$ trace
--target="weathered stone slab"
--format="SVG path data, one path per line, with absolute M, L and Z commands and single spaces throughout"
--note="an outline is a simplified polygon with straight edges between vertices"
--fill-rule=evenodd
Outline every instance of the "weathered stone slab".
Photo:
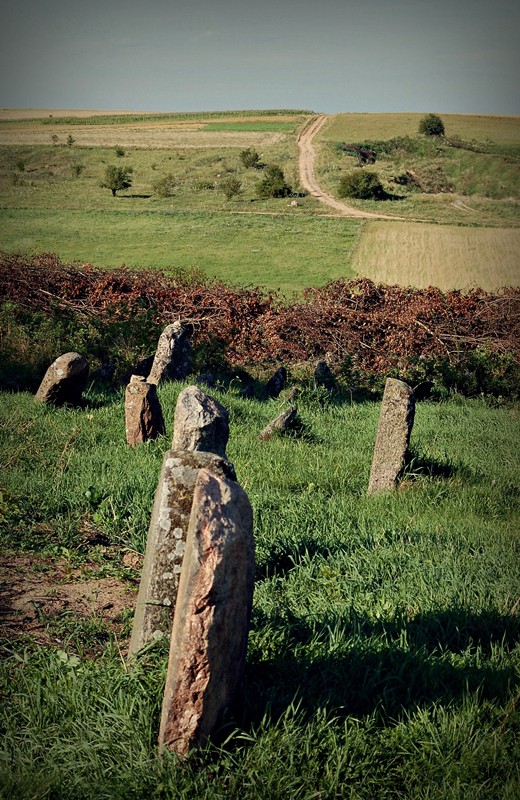
M 155 384 L 148 384 L 142 376 L 133 375 L 126 389 L 125 396 L 125 426 L 127 443 L 132 446 L 155 439 L 160 435 L 165 435 L 164 419 Z
M 60 406 L 67 404 L 75 406 L 82 404 L 82 393 L 88 380 L 89 368 L 87 359 L 75 352 L 69 352 L 58 357 L 48 368 L 34 398 L 35 402 L 40 402 Z
M 229 436 L 229 412 L 223 406 L 197 386 L 189 386 L 179 394 L 174 415 L 174 428 L 172 448 L 178 450 L 208 451 L 226 457 L 226 448 Z
M 284 387 L 287 380 L 287 372 L 285 367 L 281 366 L 268 381 L 265 387 L 265 392 L 266 396 L 273 399 L 278 397 Z
M 259 435 L 259 440 L 267 440 L 278 434 L 283 433 L 293 427 L 297 416 L 297 406 L 292 406 L 292 407 L 283 412 L 268 424 Z
M 196 484 L 172 634 L 159 738 L 160 749 L 171 748 L 181 757 L 186 757 L 191 749 L 203 744 L 213 731 L 224 709 L 231 704 L 242 676 L 245 661 L 254 583 L 254 549 L 251 506 L 244 490 L 235 482 L 217 477 L 207 470 L 201 470 Z
M 128 655 L 132 655 L 156 638 L 170 637 L 181 569 L 196 480 L 201 468 L 208 468 L 215 474 L 235 480 L 233 464 L 212 453 L 177 451 L 170 450 L 165 453 L 161 472 L 156 491 L 148 536 Z
M 182 380 L 186 378 L 191 369 L 192 348 L 188 333 L 178 320 L 165 328 L 161 334 L 150 372 L 146 382 L 158 384 L 164 380 Z
M 368 490 L 370 494 L 375 492 L 392 490 L 396 486 L 399 475 L 404 466 L 414 420 L 415 404 L 413 390 L 405 382 L 389 377 L 386 382 L 382 403 L 372 464 Z

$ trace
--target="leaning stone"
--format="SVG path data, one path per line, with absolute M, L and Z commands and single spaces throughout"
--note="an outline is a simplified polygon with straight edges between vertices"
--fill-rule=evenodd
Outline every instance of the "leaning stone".
M 400 474 L 404 466 L 414 420 L 415 404 L 413 390 L 405 382 L 392 378 L 388 378 L 385 385 L 368 488 L 369 493 L 392 490 L 396 485 Z
M 192 349 L 187 330 L 177 321 L 165 328 L 161 334 L 151 369 L 147 379 L 148 383 L 159 383 L 164 380 L 184 380 L 191 370 L 191 361 Z
M 58 357 L 47 370 L 34 398 L 35 402 L 40 402 L 57 406 L 61 406 L 65 404 L 76 406 L 82 404 L 82 393 L 88 380 L 89 368 L 87 359 L 75 352 L 69 352 Z
M 157 390 L 155 384 L 148 384 L 142 376 L 133 375 L 126 389 L 125 396 L 125 426 L 127 443 L 132 446 L 152 440 L 165 433 L 165 428 L 162 410 L 157 394 Z
M 172 445 L 172 449 L 213 452 L 226 458 L 226 448 L 229 436 L 229 412 L 223 406 L 197 386 L 190 386 L 179 393 L 174 416 L 174 429 Z
M 268 398 L 277 398 L 284 387 L 287 379 L 287 370 L 282 365 L 274 374 L 267 383 L 265 387 L 265 393 Z
M 244 490 L 236 482 L 220 478 L 204 468 L 197 479 L 173 626 L 159 737 L 159 749 L 173 749 L 180 758 L 186 757 L 193 748 L 204 744 L 215 728 L 224 710 L 231 705 L 243 675 L 252 603 L 255 565 L 251 506 Z
M 139 590 L 137 599 L 129 650 L 129 655 L 135 654 L 146 645 L 162 637 L 170 638 L 174 611 L 195 485 L 200 469 L 205 468 L 220 476 L 235 479 L 233 464 L 218 456 L 210 453 L 179 452 L 171 450 L 165 453 L 161 473 L 156 490 Z
M 293 427 L 295 423 L 297 415 L 297 406 L 293 406 L 285 411 L 269 423 L 259 435 L 259 440 L 267 440 L 271 438 L 276 434 L 284 433 L 285 432 Z
M 323 387 L 329 391 L 333 391 L 336 387 L 336 380 L 331 370 L 326 361 L 322 360 L 317 362 L 314 373 L 314 385 Z

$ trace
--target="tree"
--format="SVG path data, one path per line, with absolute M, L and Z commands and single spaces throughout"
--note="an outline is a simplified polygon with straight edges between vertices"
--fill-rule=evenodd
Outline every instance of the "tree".
M 237 178 L 232 176 L 228 176 L 221 181 L 219 188 L 223 191 L 228 201 L 233 197 L 242 194 L 242 185 L 241 181 Z
M 131 175 L 133 171 L 132 167 L 121 167 L 110 165 L 106 167 L 104 181 L 99 185 L 103 188 L 107 188 L 111 190 L 114 197 L 115 197 L 118 190 L 123 190 L 131 187 L 132 183 Z
M 421 133 L 430 136 L 444 136 L 445 132 L 444 124 L 441 118 L 435 114 L 427 114 L 420 120 L 419 127 L 419 133 Z
M 358 170 L 358 171 L 347 173 L 340 178 L 339 193 L 340 197 L 349 197 L 359 199 L 383 199 L 385 196 L 385 192 L 378 175 L 376 172 Z
M 256 189 L 257 194 L 261 197 L 267 198 L 271 197 L 275 198 L 286 197 L 293 194 L 293 190 L 285 181 L 284 173 L 278 165 L 272 164 L 266 167 L 263 180 L 258 183 Z

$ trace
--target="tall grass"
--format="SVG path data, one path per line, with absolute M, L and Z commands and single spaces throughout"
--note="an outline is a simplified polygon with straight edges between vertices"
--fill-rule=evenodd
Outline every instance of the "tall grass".
M 411 443 L 413 457 L 398 492 L 368 498 L 366 490 L 379 409 L 376 402 L 356 403 L 306 387 L 298 404 L 303 427 L 298 436 L 259 443 L 258 432 L 283 406 L 283 401 L 242 400 L 234 383 L 227 392 L 213 392 L 231 411 L 229 455 L 254 507 L 257 573 L 246 677 L 235 709 L 230 712 L 212 745 L 184 765 L 157 758 L 155 744 L 166 660 L 166 647 L 152 648 L 132 669 L 122 665 L 115 641 L 99 648 L 96 660 L 65 642 L 43 648 L 28 639 L 3 643 L 2 784 L 5 798 L 260 798 L 454 798 L 515 798 L 518 793 L 518 691 L 520 687 L 518 529 L 518 407 L 457 399 L 419 404 Z M 1 518 L 5 548 L 26 548 L 78 562 L 85 558 L 81 522 L 91 518 L 113 545 L 96 557 L 116 569 L 124 546 L 143 550 L 153 496 L 163 454 L 170 442 L 174 404 L 182 383 L 159 387 L 168 436 L 130 452 L 125 443 L 121 394 L 90 387 L 85 410 L 53 410 L 36 406 L 28 394 L 1 396 L 0 458 L 5 468 Z

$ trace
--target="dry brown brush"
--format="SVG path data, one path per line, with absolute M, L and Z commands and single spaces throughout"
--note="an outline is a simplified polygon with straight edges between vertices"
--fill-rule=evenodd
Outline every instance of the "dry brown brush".
M 92 341 L 97 340 L 95 356 L 102 360 L 129 360 L 149 353 L 162 327 L 177 318 L 191 326 L 194 344 L 203 356 L 217 353 L 229 366 L 265 366 L 282 362 L 289 367 L 309 363 L 326 356 L 330 363 L 350 376 L 399 374 L 418 379 L 442 373 L 445 383 L 461 383 L 465 371 L 484 361 L 491 378 L 508 376 L 508 381 L 515 380 L 520 360 L 520 289 L 505 288 L 495 295 L 479 289 L 463 294 L 458 291 L 445 292 L 433 287 L 423 290 L 375 284 L 367 279 L 337 280 L 319 288 L 305 290 L 302 297 L 289 301 L 276 293 L 259 288 L 233 287 L 194 271 L 135 271 L 124 267 L 107 270 L 80 263 L 64 264 L 52 253 L 33 256 L 0 254 L 0 300 L 43 317 L 72 320 L 77 329 L 89 330 Z

